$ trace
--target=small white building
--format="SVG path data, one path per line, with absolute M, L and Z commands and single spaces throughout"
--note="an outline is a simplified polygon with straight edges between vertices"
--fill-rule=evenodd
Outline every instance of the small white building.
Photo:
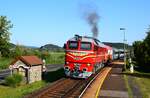
M 11 63 L 12 64 L 8 67 L 12 70 L 12 74 L 14 73 L 18 73 L 22 75 L 24 78 L 24 82 L 27 83 L 32 83 L 36 81 L 38 81 L 42 79 L 42 73 L 43 63 L 41 59 L 40 59 L 36 56 L 21 56 L 17 58 Z

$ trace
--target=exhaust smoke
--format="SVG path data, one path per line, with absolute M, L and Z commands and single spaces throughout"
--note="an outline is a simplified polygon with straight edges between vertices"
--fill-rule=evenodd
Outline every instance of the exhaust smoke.
M 98 16 L 97 12 L 91 12 L 87 14 L 86 19 L 86 20 L 91 27 L 91 32 L 93 33 L 93 37 L 96 38 L 98 37 L 99 30 L 98 27 L 99 15 Z
M 86 21 L 89 25 L 91 28 L 90 27 L 93 37 L 96 38 L 98 37 L 99 30 L 98 25 L 99 19 L 100 17 L 96 9 L 97 9 L 97 8 L 96 4 L 95 6 L 93 2 L 91 2 L 84 4 L 80 4 L 80 8 L 79 6 L 80 10 L 82 16 L 83 15 L 84 20 L 86 20 Z

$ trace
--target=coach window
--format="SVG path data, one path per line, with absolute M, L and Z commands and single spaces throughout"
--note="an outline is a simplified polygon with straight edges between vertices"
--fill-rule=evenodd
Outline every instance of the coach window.
M 83 50 L 91 50 L 91 43 L 87 42 L 81 42 L 81 44 L 80 49 Z
M 78 49 L 78 42 L 74 41 L 70 41 L 69 44 L 69 49 Z

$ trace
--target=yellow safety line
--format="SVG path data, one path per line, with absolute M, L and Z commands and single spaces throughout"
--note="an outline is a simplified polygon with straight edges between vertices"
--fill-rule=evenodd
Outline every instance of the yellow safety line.
M 98 98 L 99 93 L 102 85 L 107 75 L 111 69 L 112 68 L 108 68 L 108 69 L 104 76 L 103 76 L 99 86 L 97 91 L 96 94 L 95 98 Z
M 99 92 L 103 82 L 104 82 L 105 77 L 103 77 L 105 76 L 101 77 L 100 85 L 98 87 L 98 89 L 97 89 L 95 98 L 98 98 Z

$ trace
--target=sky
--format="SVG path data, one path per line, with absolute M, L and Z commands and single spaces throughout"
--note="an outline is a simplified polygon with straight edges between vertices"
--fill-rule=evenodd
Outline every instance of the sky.
M 103 42 L 123 42 L 123 31 L 120 30 L 120 28 L 125 28 L 125 36 L 127 43 L 131 44 L 137 40 L 142 40 L 145 38 L 147 29 L 150 24 L 150 14 L 149 12 L 150 8 L 149 3 L 150 5 L 150 0 L 0 0 L 0 15 L 7 16 L 8 20 L 10 20 L 14 27 L 9 31 L 11 32 L 10 41 L 15 44 L 34 46 L 40 47 L 46 44 L 53 44 L 61 46 L 70 38 L 77 34 L 84 36 L 92 36 L 91 28 L 83 16 L 84 16 L 84 11 L 87 11 L 91 9 L 96 11 L 100 17 L 98 22 L 98 26 L 99 30 L 98 39 Z

